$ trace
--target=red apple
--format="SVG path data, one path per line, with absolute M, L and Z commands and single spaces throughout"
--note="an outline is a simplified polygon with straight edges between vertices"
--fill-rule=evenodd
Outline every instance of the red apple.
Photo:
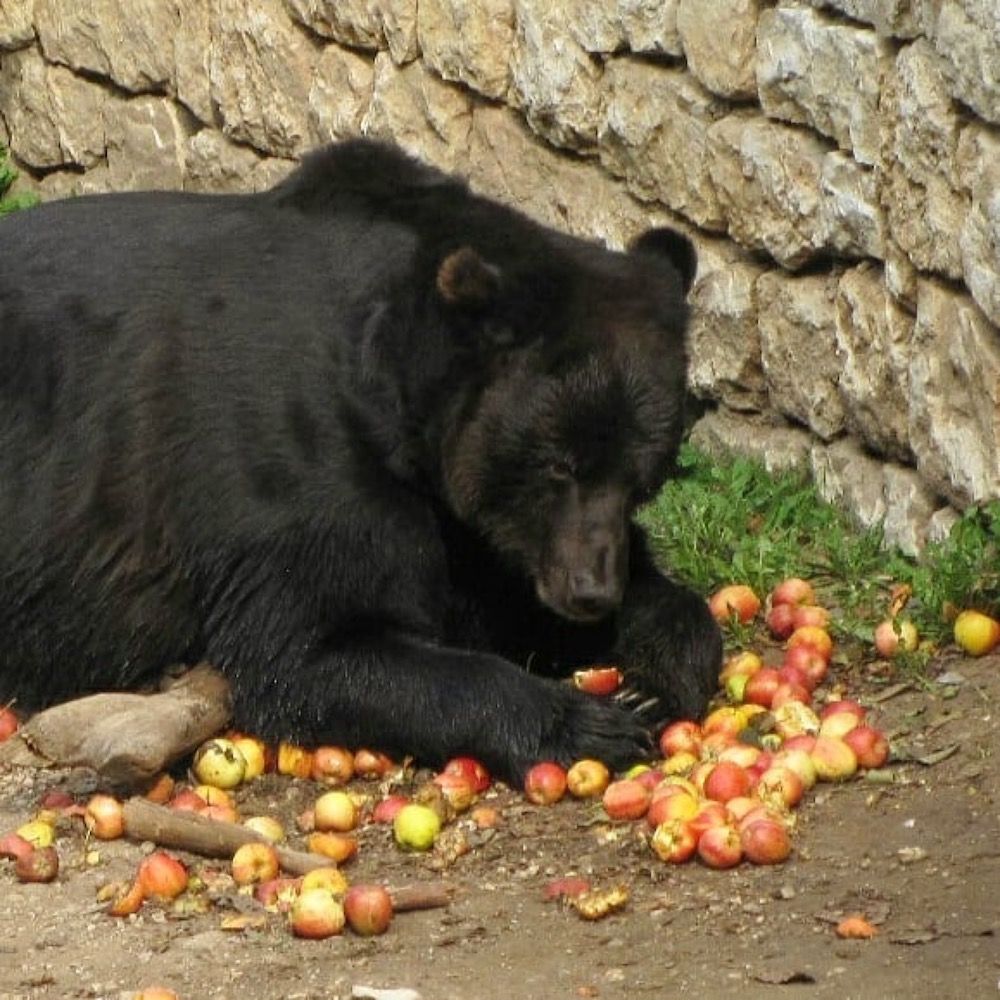
M 854 775 L 857 769 L 857 759 L 853 750 L 841 739 L 830 737 L 817 737 L 811 756 L 819 779 L 830 781 L 844 780 Z
M 866 769 L 882 767 L 888 759 L 890 747 L 887 739 L 883 733 L 872 727 L 865 725 L 859 725 L 844 734 L 842 739 L 854 752 L 859 766 Z
M 343 908 L 347 923 L 354 932 L 363 936 L 382 935 L 388 928 L 393 915 L 393 906 L 389 892 L 381 885 L 357 884 L 348 889 L 343 901 Z
M 745 624 L 752 620 L 760 609 L 761 602 L 750 587 L 740 584 L 732 584 L 723 587 L 709 598 L 709 610 L 719 623 L 728 623 L 734 614 L 739 621 Z
M 786 648 L 791 649 L 798 645 L 804 645 L 812 647 L 822 656 L 829 660 L 833 649 L 833 642 L 828 632 L 823 627 L 807 625 L 795 629 L 787 641 Z
M 313 781 L 329 786 L 337 786 L 345 784 L 350 781 L 354 773 L 354 754 L 342 747 L 325 745 L 316 748 L 312 753 L 311 768 L 310 774 Z
M 117 799 L 107 794 L 99 793 L 92 796 L 85 807 L 84 820 L 86 826 L 93 836 L 101 840 L 110 840 L 119 838 L 123 835 L 125 826 L 123 804 Z
M 795 577 L 790 577 L 780 582 L 772 591 L 770 596 L 772 606 L 783 605 L 810 605 L 815 603 L 815 593 L 813 587 L 803 579 Z
M 602 696 L 610 695 L 620 687 L 623 680 L 623 675 L 617 667 L 609 666 L 600 666 L 573 671 L 573 683 L 579 689 L 591 695 Z
M 332 790 L 321 795 L 314 804 L 314 829 L 321 831 L 334 831 L 344 833 L 351 831 L 357 826 L 359 818 L 359 810 L 352 796 L 343 790 Z
M 697 812 L 690 822 L 696 836 L 700 838 L 704 832 L 713 827 L 727 824 L 732 820 L 724 804 L 713 801 L 702 803 Z
M 888 619 L 881 622 L 876 628 L 874 634 L 874 644 L 879 655 L 886 659 L 891 659 L 900 651 L 911 652 L 917 649 L 919 642 L 919 636 L 916 628 L 911 621 L 904 619 Z
M 35 848 L 33 844 L 15 832 L 9 832 L 0 837 L 0 858 L 15 860 L 32 852 Z
M 704 788 L 705 796 L 711 800 L 724 803 L 733 798 L 747 794 L 750 789 L 750 777 L 745 768 L 728 761 L 721 761 L 713 767 L 705 779 Z
M 651 792 L 663 781 L 665 775 L 660 769 L 647 768 L 639 772 L 634 775 L 636 781 L 638 781 Z
M 640 782 L 632 777 L 610 782 L 603 794 L 602 803 L 605 811 L 612 820 L 633 820 L 644 817 L 651 802 L 651 792 Z
M 16 732 L 19 726 L 19 721 L 17 716 L 13 710 L 9 705 L 0 706 L 0 742 L 3 742 Z
M 348 835 L 332 831 L 324 832 L 311 833 L 307 839 L 307 847 L 310 852 L 325 856 L 338 864 L 344 863 L 357 853 L 357 842 L 355 838 Z
M 740 841 L 743 853 L 752 863 L 760 865 L 781 863 L 787 859 L 791 852 L 791 843 L 787 827 L 783 824 L 765 819 L 759 819 L 745 827 L 740 834 Z
M 867 715 L 867 709 L 854 700 L 848 699 L 841 699 L 836 701 L 830 702 L 823 706 L 819 714 L 820 720 L 824 720 L 833 714 L 850 713 L 855 715 L 859 723 L 864 722 Z
M 746 720 L 737 707 L 733 706 L 723 706 L 712 711 L 706 718 L 702 726 L 702 746 L 704 746 L 705 738 L 717 733 L 725 733 L 734 737 L 738 735 L 746 726 Z M 758 671 L 748 682 L 748 686 L 754 679 L 764 671 Z
M 608 768 L 601 761 L 594 759 L 584 759 L 575 762 L 569 769 L 567 773 L 567 788 L 573 796 L 579 798 L 589 798 L 602 795 L 610 783 L 611 777 Z
M 391 794 L 379 801 L 372 811 L 371 818 L 373 822 L 391 824 L 394 820 L 396 815 L 409 801 L 406 796 L 399 794 Z
M 955 620 L 953 628 L 955 641 L 969 656 L 978 657 L 991 651 L 1000 644 L 1000 622 L 986 614 L 971 608 L 959 613 Z
M 565 793 L 567 785 L 566 772 L 559 764 L 551 761 L 536 763 L 528 772 L 525 778 L 525 793 L 527 798 L 535 804 L 544 805 L 552 804 L 559 801 Z
M 380 778 L 392 771 L 395 765 L 391 759 L 383 753 L 364 748 L 354 752 L 354 764 L 355 774 L 364 778 Z
M 760 705 L 765 708 L 771 708 L 775 692 L 781 683 L 780 673 L 777 669 L 766 667 L 758 671 L 750 677 L 744 690 L 744 700 L 750 703 Z
M 817 605 L 797 605 L 793 610 L 793 631 L 806 626 L 814 626 L 825 630 L 828 626 L 830 621 L 830 614 L 826 609 Z
M 446 763 L 441 773 L 458 773 L 469 780 L 476 794 L 480 794 L 487 790 L 491 783 L 491 777 L 485 765 L 475 758 L 466 756 L 453 758 Z
M 254 898 L 268 910 L 274 912 L 287 913 L 299 892 L 300 879 L 281 876 L 259 883 L 254 890 Z
M 729 868 L 738 864 L 742 856 L 740 834 L 734 826 L 728 823 L 722 823 L 705 830 L 697 840 L 697 853 L 705 864 L 712 868 L 719 869 Z
M 666 726 L 659 736 L 659 750 L 664 758 L 668 758 L 679 752 L 689 752 L 698 755 L 700 751 L 702 733 L 700 724 L 690 720 L 678 720 Z
M 807 645 L 798 645 L 786 650 L 781 670 L 795 670 L 803 675 L 806 679 L 805 686 L 812 690 L 825 679 L 829 669 L 829 662 L 827 657 L 823 656 L 813 648 Z
M 439 787 L 445 799 L 456 813 L 464 812 L 471 807 L 476 798 L 476 793 L 471 779 L 463 774 L 441 772 L 434 777 L 433 783 Z
M 785 603 L 773 605 L 766 615 L 765 622 L 770 633 L 775 639 L 787 639 L 795 629 L 794 618 L 795 605 Z
M 19 881 L 27 883 L 45 883 L 53 881 L 58 876 L 59 866 L 59 859 L 56 849 L 52 846 L 33 848 L 31 851 L 16 858 L 14 866 L 15 874 Z
M 809 755 L 814 748 L 819 725 L 818 719 L 817 719 L 815 732 L 803 732 L 790 736 L 784 740 L 781 748 L 782 752 L 797 751 L 801 751 Z
M 191 788 L 180 788 L 173 796 L 168 803 L 169 808 L 180 811 L 191 811 L 200 813 L 206 808 L 207 802 Z
M 278 877 L 280 867 L 277 853 L 272 843 L 252 842 L 241 845 L 234 854 L 231 863 L 231 872 L 234 882 L 239 886 L 255 885 L 273 880 Z
M 799 683 L 781 680 L 774 690 L 770 707 L 774 710 L 789 702 L 797 702 L 807 705 L 811 704 L 812 698 L 810 691 L 807 687 Z
M 128 916 L 138 911 L 146 897 L 142 884 L 137 877 L 130 885 L 120 885 L 108 905 L 107 911 L 110 915 L 118 917 Z
M 694 855 L 697 847 L 697 838 L 690 824 L 682 819 L 674 819 L 662 823 L 657 826 L 650 840 L 650 846 L 661 860 L 671 863 L 684 863 Z
M 662 796 L 651 801 L 646 817 L 649 826 L 655 828 L 665 823 L 675 820 L 691 821 L 698 812 L 700 807 L 699 802 L 696 798 L 681 790 L 676 794 Z
M 175 898 L 186 889 L 188 881 L 188 873 L 183 863 L 165 851 L 157 850 L 143 859 L 139 866 L 137 877 L 146 898 L 152 897 L 170 900 Z
M 342 905 L 331 892 L 321 888 L 311 888 L 299 894 L 291 906 L 290 915 L 290 923 L 294 935 L 307 939 L 324 939 L 342 932 L 346 919 Z
M 753 767 L 760 759 L 762 752 L 758 747 L 748 744 L 738 743 L 722 750 L 718 758 L 719 762 L 730 762 L 746 769 Z
M 279 774 L 301 779 L 309 779 L 312 773 L 312 753 L 304 747 L 288 742 L 279 742 L 277 750 L 276 769 Z
M 766 803 L 774 803 L 782 807 L 793 808 L 800 802 L 805 790 L 804 782 L 797 772 L 786 766 L 775 764 L 762 773 L 754 789 L 756 796 Z
M 860 719 L 853 712 L 842 711 L 821 716 L 820 736 L 827 737 L 843 738 L 846 733 L 860 725 Z

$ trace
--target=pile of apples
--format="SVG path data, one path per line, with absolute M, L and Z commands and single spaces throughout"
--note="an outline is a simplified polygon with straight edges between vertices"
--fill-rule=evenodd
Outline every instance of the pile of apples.
M 546 804 L 557 801 L 567 792 L 579 798 L 599 798 L 608 820 L 643 822 L 644 836 L 655 855 L 666 862 L 681 863 L 696 856 L 710 868 L 729 868 L 745 859 L 757 864 L 778 864 L 790 856 L 793 811 L 817 781 L 843 781 L 862 770 L 881 767 L 890 756 L 885 734 L 868 722 L 866 709 L 856 701 L 840 698 L 816 706 L 813 697 L 826 678 L 834 645 L 828 629 L 829 611 L 817 604 L 812 586 L 805 580 L 790 577 L 767 596 L 765 622 L 772 637 L 783 642 L 782 661 L 767 665 L 757 653 L 747 650 L 736 653 L 725 662 L 719 679 L 726 700 L 701 721 L 681 720 L 669 724 L 658 737 L 662 759 L 655 765 L 638 765 L 616 780 L 598 760 L 578 761 L 566 771 L 554 762 L 540 762 L 526 775 L 525 792 L 530 801 Z M 762 601 L 748 586 L 736 584 L 722 588 L 709 599 L 710 610 L 719 621 L 752 622 L 762 610 Z M 577 672 L 576 683 L 586 691 L 606 686 L 606 668 L 597 671 L 603 681 L 597 685 L 594 671 Z

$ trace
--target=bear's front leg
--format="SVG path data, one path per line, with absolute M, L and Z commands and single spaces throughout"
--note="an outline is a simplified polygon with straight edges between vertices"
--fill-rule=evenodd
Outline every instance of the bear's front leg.
M 565 765 L 584 757 L 596 757 L 615 767 L 624 767 L 648 755 L 650 747 L 647 731 L 631 713 L 614 703 L 587 696 L 568 685 L 532 675 L 499 656 L 444 646 L 406 634 L 376 631 L 333 648 L 312 651 L 306 662 L 261 669 L 245 661 L 226 670 L 233 682 L 236 724 L 272 739 L 290 738 L 310 744 L 333 743 L 351 747 L 370 746 L 397 756 L 412 755 L 423 765 L 439 766 L 452 756 L 468 754 L 478 758 L 498 776 L 519 784 L 528 768 L 539 760 L 555 760 Z
M 619 615 L 615 652 L 632 685 L 644 693 L 659 698 L 659 705 L 654 711 L 665 720 L 679 718 L 700 718 L 717 688 L 722 656 L 722 637 L 719 627 L 709 612 L 706 601 L 690 589 L 671 580 L 658 569 L 650 554 L 645 536 L 639 528 L 632 527 L 630 573 Z

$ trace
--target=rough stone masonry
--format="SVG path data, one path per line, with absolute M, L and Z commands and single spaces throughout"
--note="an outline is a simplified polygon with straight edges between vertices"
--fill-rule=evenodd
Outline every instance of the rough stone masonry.
M 693 387 L 708 409 L 692 433 L 702 446 L 753 453 L 772 467 L 810 468 L 823 492 L 912 553 L 947 531 L 960 509 L 1000 496 L 1000 6 L 987 0 L 482 0 L 93 0 L 84 7 L 73 0 L 3 0 L 0 4 L 0 142 L 10 146 L 24 186 L 48 198 L 115 189 L 251 190 L 269 186 L 315 144 L 360 133 L 390 137 L 432 163 L 467 174 L 477 188 L 564 229 L 619 245 L 650 223 L 680 225 L 698 241 L 702 264 L 695 291 Z

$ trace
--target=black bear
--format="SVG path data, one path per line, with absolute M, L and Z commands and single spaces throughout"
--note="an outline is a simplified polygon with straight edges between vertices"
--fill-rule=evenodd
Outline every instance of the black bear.
M 550 230 L 385 144 L 357 139 L 314 152 L 284 181 L 264 194 L 215 196 L 160 192 L 80 197 L 12 216 L 0 225 L 0 692 L 29 711 L 85 692 L 147 685 L 170 664 L 209 659 L 234 686 L 235 724 L 266 737 L 376 747 L 435 765 L 457 753 L 474 754 L 501 775 L 516 780 L 535 760 L 597 757 L 619 766 L 649 751 L 644 716 L 553 679 L 584 662 L 619 662 L 633 688 L 658 699 L 661 716 L 697 715 L 716 686 L 721 637 L 701 598 L 659 573 L 632 514 L 668 477 L 683 429 L 686 295 L 696 264 L 690 241 L 668 230 L 651 230 L 623 254 Z

